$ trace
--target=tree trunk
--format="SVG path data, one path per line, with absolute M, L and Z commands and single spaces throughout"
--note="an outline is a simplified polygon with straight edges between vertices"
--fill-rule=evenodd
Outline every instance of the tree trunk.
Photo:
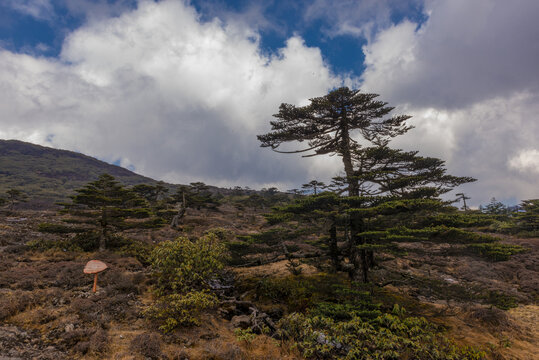
M 332 223 L 330 228 L 329 231 L 330 236 L 329 237 L 329 245 L 330 257 L 333 263 L 333 264 L 335 271 L 339 271 L 340 269 L 339 252 L 337 244 L 337 231 L 336 226 L 335 219 L 332 219 Z
M 106 246 L 106 232 L 104 228 L 100 234 L 99 243 L 99 250 L 100 252 L 105 250 Z
M 102 210 L 100 222 L 101 226 L 101 231 L 99 241 L 99 251 L 104 251 L 106 247 L 106 240 L 108 235 L 107 222 L 107 209 L 103 206 Z
M 368 283 L 368 271 L 369 267 L 367 255 L 367 251 L 364 249 L 362 249 L 360 250 L 361 254 L 361 259 L 362 279 L 364 283 Z
M 357 247 L 362 244 L 362 239 L 358 235 L 362 230 L 363 227 L 361 219 L 356 216 L 350 216 L 350 231 L 349 258 L 351 265 L 352 263 L 353 269 L 349 273 L 350 277 L 354 280 L 360 280 L 360 274 L 364 275 L 361 278 L 363 282 L 367 282 L 367 278 L 365 269 L 366 267 L 366 261 L 365 250 L 361 250 Z

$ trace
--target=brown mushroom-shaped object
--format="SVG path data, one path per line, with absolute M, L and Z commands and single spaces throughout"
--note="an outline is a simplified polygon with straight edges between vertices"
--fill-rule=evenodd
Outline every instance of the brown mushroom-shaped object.
M 94 278 L 93 291 L 95 294 L 97 287 L 97 283 L 98 273 L 103 271 L 109 267 L 104 263 L 98 260 L 90 260 L 86 265 L 83 271 L 84 273 L 89 274 L 94 274 Z

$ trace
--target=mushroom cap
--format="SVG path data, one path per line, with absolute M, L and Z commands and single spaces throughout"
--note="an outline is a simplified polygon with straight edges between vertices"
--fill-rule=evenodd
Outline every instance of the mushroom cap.
M 108 266 L 104 263 L 98 260 L 90 260 L 86 265 L 83 271 L 84 273 L 89 274 L 93 274 L 98 273 L 108 268 Z

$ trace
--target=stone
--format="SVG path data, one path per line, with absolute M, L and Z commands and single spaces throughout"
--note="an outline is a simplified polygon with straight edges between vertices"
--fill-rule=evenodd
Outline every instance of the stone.
M 251 320 L 250 316 L 246 315 L 239 315 L 232 317 L 231 322 L 231 323 L 234 328 L 240 328 L 245 329 L 251 326 Z

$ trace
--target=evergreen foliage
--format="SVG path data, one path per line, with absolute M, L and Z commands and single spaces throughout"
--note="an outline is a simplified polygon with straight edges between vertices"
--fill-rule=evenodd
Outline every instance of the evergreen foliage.
M 185 198 L 185 204 L 182 205 L 188 208 L 195 208 L 199 210 L 203 208 L 215 210 L 219 203 L 215 196 L 212 194 L 207 185 L 201 182 L 195 182 L 188 185 L 183 185 L 179 186 L 176 192 L 172 197 L 172 201 L 178 203 L 183 203 Z
M 153 219 L 149 221 L 130 222 L 129 219 L 145 219 L 151 216 L 147 201 L 140 197 L 133 191 L 125 187 L 112 176 L 107 174 L 102 174 L 98 180 L 89 183 L 82 188 L 77 190 L 70 203 L 65 203 L 62 212 L 71 216 L 69 221 L 83 224 L 88 228 L 88 232 L 96 231 L 99 235 L 99 249 L 104 250 L 118 231 L 133 227 L 153 227 L 162 225 L 161 221 Z M 78 228 L 72 228 L 73 232 L 78 232 Z
M 157 185 L 140 184 L 133 186 L 132 190 L 142 198 L 146 199 L 152 207 L 156 207 L 159 201 L 163 199 L 169 190 L 162 181 L 161 181 L 156 184 Z
M 307 193 L 312 193 L 313 195 L 317 195 L 320 191 L 320 190 L 325 188 L 326 186 L 324 182 L 322 182 L 315 180 L 313 180 L 308 183 L 302 185 L 302 189 L 306 189 L 303 191 Z
M 486 206 L 480 206 L 480 209 L 483 213 L 496 215 L 497 214 L 505 214 L 509 211 L 507 211 L 507 207 L 502 203 L 498 201 L 497 201 L 495 197 L 494 196 Z
M 516 213 L 516 223 L 520 231 L 528 232 L 532 236 L 537 236 L 539 233 L 539 199 L 532 199 L 528 200 L 524 200 L 521 205 L 523 212 Z
M 339 321 L 327 316 L 316 316 L 294 313 L 283 318 L 279 324 L 283 336 L 294 341 L 300 350 L 303 356 L 309 359 L 339 359 L 343 360 L 378 359 L 422 359 L 426 360 L 443 359 L 464 359 L 477 360 L 485 358 L 485 353 L 469 347 L 458 347 L 440 333 L 440 329 L 423 318 L 402 316 L 403 310 L 396 305 L 393 314 L 387 313 L 382 314 L 371 320 L 366 320 L 359 316 L 353 316 L 350 320 Z
M 402 115 L 386 117 L 393 109 L 384 102 L 377 100 L 378 94 L 362 93 L 358 90 L 352 90 L 346 87 L 333 90 L 323 97 L 312 98 L 309 105 L 300 107 L 290 104 L 281 104 L 278 113 L 273 116 L 278 120 L 271 121 L 272 132 L 262 135 L 257 135 L 262 147 L 269 147 L 278 152 L 289 153 L 308 153 L 303 156 L 330 155 L 338 154 L 342 159 L 347 180 L 349 195 L 359 195 L 357 187 L 353 181 L 354 173 L 352 165 L 352 150 L 359 148 L 359 142 L 353 138 L 354 133 L 359 132 L 363 138 L 378 145 L 387 143 L 390 138 L 403 134 L 412 128 L 404 123 L 410 116 Z M 306 141 L 308 145 L 302 149 L 290 151 L 276 150 L 285 142 L 302 142 Z
M 392 110 L 385 102 L 375 100 L 378 96 L 343 87 L 332 91 L 326 96 L 311 99 L 309 105 L 301 107 L 282 103 L 276 120 L 271 121 L 272 129 L 270 133 L 258 136 L 262 147 L 269 147 L 278 152 L 311 152 L 304 156 L 337 155 L 342 159 L 345 176 L 336 177 L 330 187 L 335 194 L 340 195 L 347 192 L 348 197 L 325 195 L 313 195 L 312 200 L 301 199 L 287 207 L 276 208 L 274 215 L 269 217 L 269 221 L 324 219 L 329 232 L 328 247 L 333 264 L 338 269 L 347 270 L 352 278 L 358 278 L 360 273 L 364 282 L 368 282 L 368 269 L 374 265 L 373 251 L 397 240 L 404 241 L 403 237 L 392 235 L 381 236 L 379 232 L 391 227 L 416 223 L 419 216 L 431 215 L 441 211 L 447 211 L 447 205 L 437 198 L 457 185 L 476 180 L 468 177 L 458 177 L 446 174 L 444 161 L 435 158 L 419 156 L 417 151 L 406 152 L 388 147 L 389 141 L 396 136 L 406 133 L 411 127 L 404 122 L 411 117 L 404 115 L 387 117 Z M 308 146 L 294 151 L 277 150 L 284 142 L 299 142 L 307 141 Z M 337 236 L 339 223 L 345 223 L 344 238 L 345 246 L 339 249 Z M 372 146 L 363 146 L 352 136 L 357 132 Z M 373 236 L 375 230 L 378 235 Z
M 9 209 L 12 210 L 16 204 L 27 201 L 28 195 L 27 197 L 26 193 L 21 190 L 14 188 L 10 189 L 6 191 L 7 198 L 7 202 L 9 202 Z

